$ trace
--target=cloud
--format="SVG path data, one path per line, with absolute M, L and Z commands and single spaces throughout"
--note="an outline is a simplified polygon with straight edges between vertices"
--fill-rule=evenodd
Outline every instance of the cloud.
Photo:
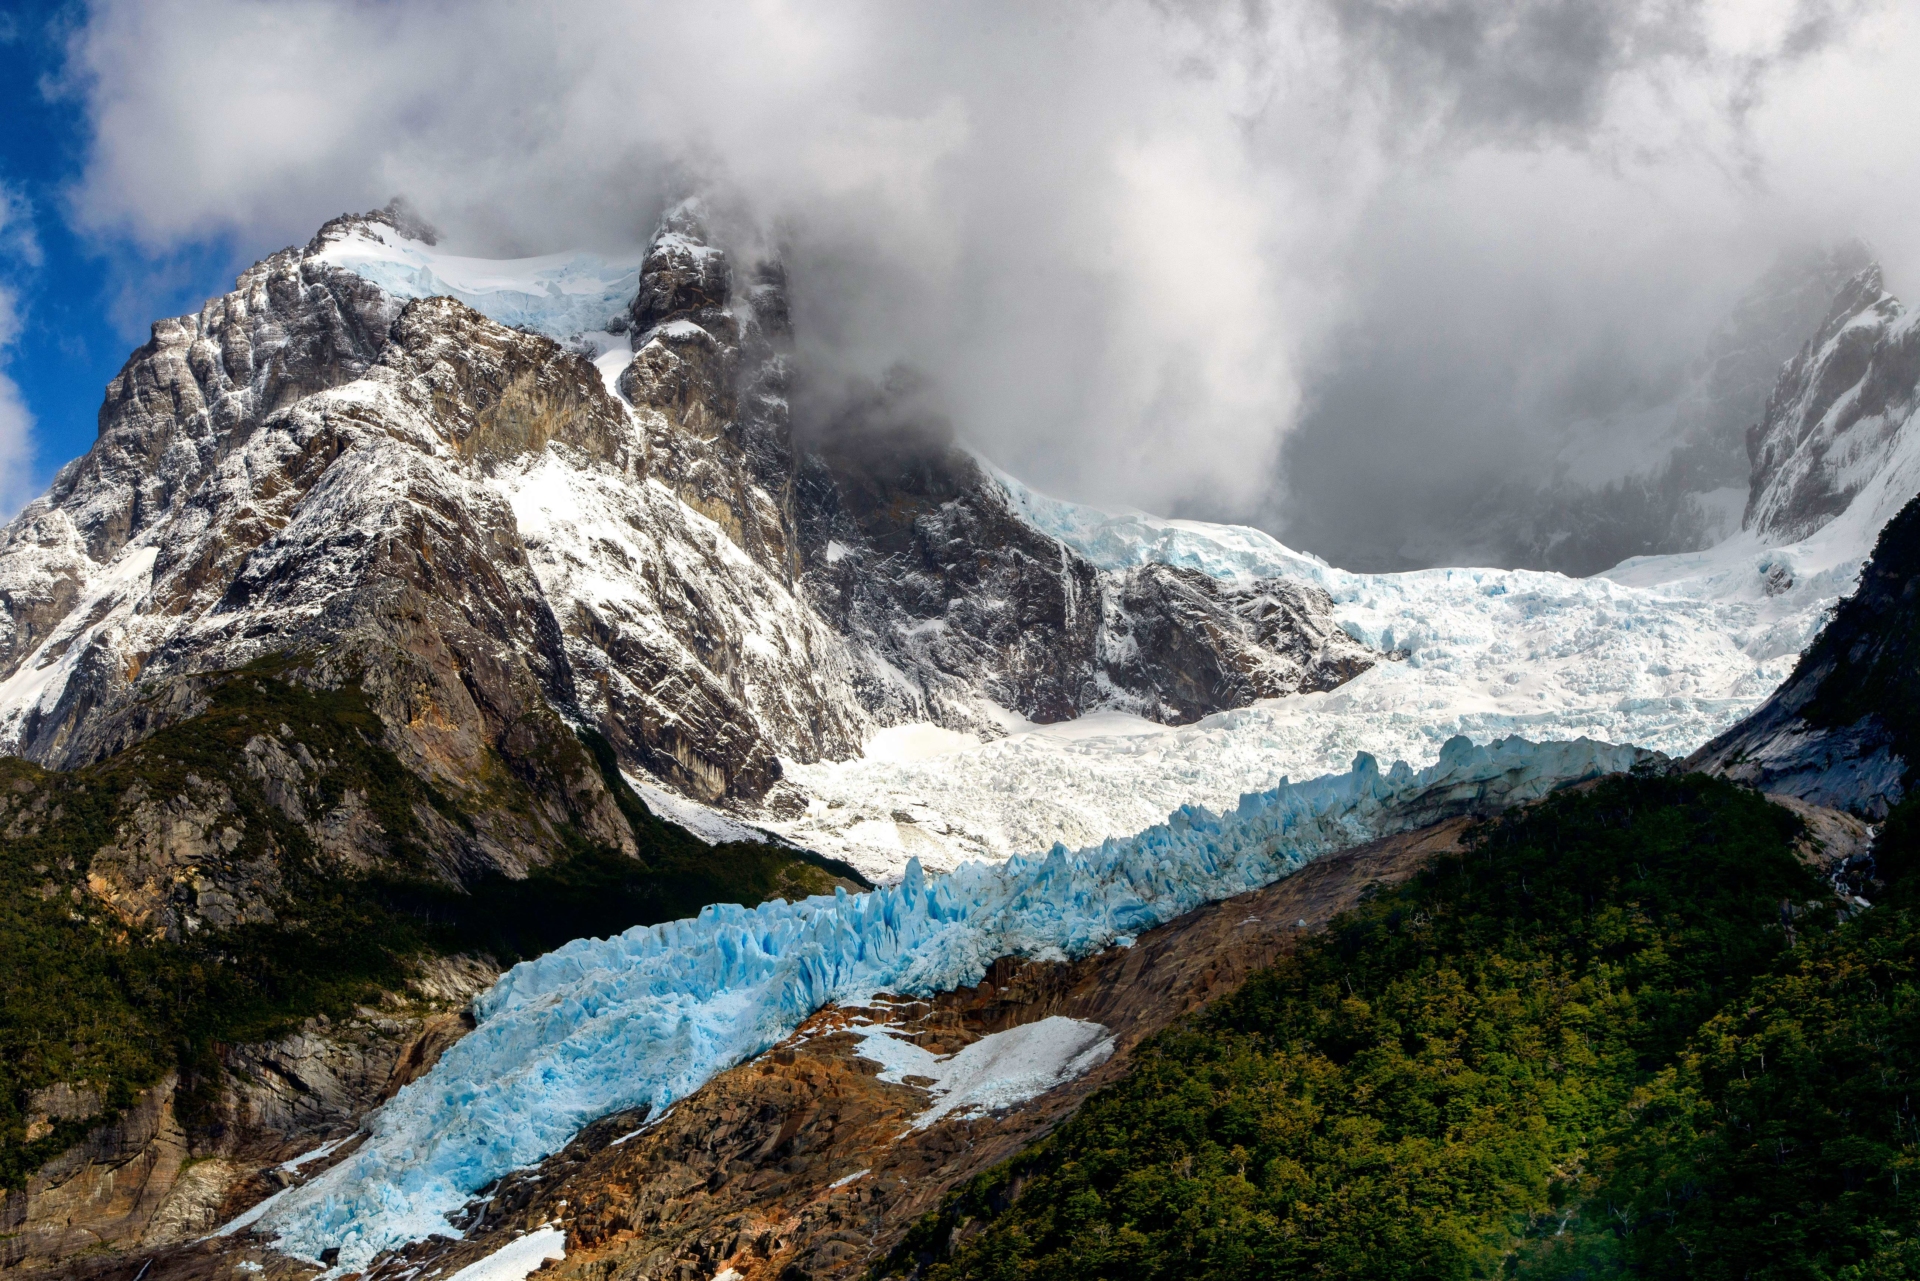
M 1372 1 L 914 5 L 868 2 L 350 4 L 233 0 L 101 0 L 74 34 L 64 86 L 84 101 L 95 139 L 72 209 L 82 227 L 159 252 L 218 234 L 265 247 L 302 240 L 322 218 L 405 192 L 459 244 L 489 254 L 630 244 L 646 234 L 666 192 L 697 182 L 730 193 L 787 255 L 811 376 L 876 378 L 902 361 L 923 371 L 963 436 L 1037 484 L 1079 497 L 1286 525 L 1302 484 L 1344 507 L 1414 494 L 1434 458 L 1470 457 L 1489 467 L 1591 384 L 1655 384 L 1743 283 L 1789 240 L 1828 228 L 1876 237 L 1898 280 L 1920 246 L 1893 198 L 1912 191 L 1912 126 L 1895 119 L 1920 37 L 1896 5 L 1841 10 L 1792 0 Z M 1291 435 L 1341 447 L 1283 450 Z
M 0 520 L 11 516 L 31 495 L 34 421 L 16 382 L 4 372 L 11 348 L 20 335 L 22 320 L 19 292 L 7 279 L 12 273 L 39 265 L 42 256 L 26 200 L 15 190 L 0 183 Z

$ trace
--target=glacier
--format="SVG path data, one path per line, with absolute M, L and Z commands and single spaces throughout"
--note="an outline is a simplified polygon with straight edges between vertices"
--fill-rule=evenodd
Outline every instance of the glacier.
M 597 1116 L 643 1105 L 664 1110 L 719 1072 L 778 1043 L 826 1003 L 864 1002 L 880 990 L 924 996 L 979 981 L 997 957 L 1070 958 L 1087 955 L 1206 903 L 1266 885 L 1321 855 L 1470 809 L 1489 809 L 1539 798 L 1560 786 L 1645 763 L 1650 752 L 1586 740 L 1539 744 L 1512 737 L 1483 747 L 1456 737 L 1424 771 L 1399 762 L 1386 772 L 1363 753 L 1348 771 L 1247 795 L 1225 814 L 1189 805 L 1135 836 L 996 863 L 969 862 L 938 878 L 910 860 L 899 883 L 868 893 L 706 908 L 695 918 L 572 943 L 511 970 L 475 1004 L 476 1028 L 370 1118 L 364 1143 L 334 1167 L 276 1199 L 256 1224 L 284 1251 L 310 1259 L 338 1247 L 337 1271 L 362 1267 L 382 1251 L 450 1229 L 448 1217 L 493 1180 L 554 1153 Z
M 787 777 L 811 799 L 804 814 L 754 820 L 804 845 L 848 860 L 878 880 L 894 876 L 909 856 L 934 869 L 1063 841 L 1079 846 L 1140 829 L 1180 804 L 1230 805 L 1237 795 L 1274 786 L 1279 779 L 1331 772 L 1362 751 L 1423 766 L 1456 734 L 1484 743 L 1513 733 L 1540 740 L 1587 736 L 1685 755 L 1742 718 L 1783 682 L 1840 597 L 1850 591 L 1881 527 L 1920 487 L 1920 432 L 1911 432 L 1843 515 L 1807 539 L 1780 547 L 1743 532 L 1710 551 L 1634 559 L 1591 579 L 1523 569 L 1449 568 L 1382 574 L 1353 573 L 1293 550 L 1260 530 L 1107 510 L 1050 498 L 988 465 L 1017 516 L 1108 570 L 1160 562 L 1226 579 L 1283 576 L 1314 582 L 1332 596 L 1336 620 L 1356 638 L 1396 655 L 1333 690 L 1272 699 L 1173 728 L 1114 713 L 1048 726 L 1009 720 L 1007 736 L 980 743 L 949 735 L 938 750 L 903 755 L 875 742 L 860 759 L 782 763 Z
M 450 296 L 501 324 L 534 330 L 558 341 L 601 333 L 625 311 L 637 291 L 643 249 L 608 258 L 583 251 L 515 259 L 485 259 L 449 254 L 377 222 L 360 222 L 319 249 L 312 257 L 361 276 L 399 300 Z

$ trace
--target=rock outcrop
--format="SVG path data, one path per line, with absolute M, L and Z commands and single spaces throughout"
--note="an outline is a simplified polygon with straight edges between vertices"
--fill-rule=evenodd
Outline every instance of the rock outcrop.
M 471 1025 L 464 1012 L 468 1000 L 497 976 L 492 967 L 469 959 L 437 965 L 410 991 L 338 1022 L 319 1017 L 275 1042 L 225 1047 L 217 1064 L 224 1088 L 189 1098 L 178 1074 L 170 1074 L 0 1202 L 0 1270 L 31 1274 L 96 1269 L 139 1271 L 141 1264 L 208 1233 L 325 1160 L 304 1155 L 347 1146 L 364 1113 L 431 1068 L 441 1053 Z
M 1106 572 L 1021 518 L 1001 485 L 952 441 L 949 427 L 911 413 L 912 384 L 874 388 L 851 403 L 809 447 L 795 491 L 807 584 L 823 612 L 866 652 L 885 660 L 880 672 L 911 674 L 913 684 L 903 700 L 897 677 L 864 685 L 862 693 L 878 710 L 900 703 L 897 719 L 930 719 L 955 729 L 990 728 L 1005 710 L 1042 723 L 1065 721 L 1097 708 L 1116 708 L 1172 725 L 1264 698 L 1335 687 L 1382 657 L 1348 636 L 1332 619 L 1332 601 L 1310 584 L 1275 579 L 1235 584 L 1160 564 Z
M 1920 628 L 1920 499 L 1915 499 L 1886 526 L 1852 596 L 1843 602 L 1782 687 L 1753 714 L 1699 750 L 1687 764 L 1749 783 L 1763 790 L 1880 819 L 1906 792 L 1911 764 L 1920 754 Z

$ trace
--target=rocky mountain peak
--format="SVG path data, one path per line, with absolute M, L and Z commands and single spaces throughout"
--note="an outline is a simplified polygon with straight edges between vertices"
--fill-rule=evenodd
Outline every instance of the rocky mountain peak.
M 439 233 L 404 197 L 396 195 L 383 207 L 363 213 L 341 215 L 326 222 L 305 247 L 308 254 L 317 253 L 330 243 L 359 231 L 372 231 L 376 236 L 378 227 L 389 228 L 400 237 L 429 246 L 438 245 Z
M 1334 624 L 1323 592 L 1274 582 L 1239 585 L 1164 569 L 1108 573 L 1019 517 L 1002 486 L 947 437 L 919 439 L 888 403 L 852 415 L 837 434 L 795 444 L 784 273 L 776 260 L 740 260 L 714 238 L 698 204 L 685 202 L 664 216 L 634 276 L 627 363 L 482 315 L 490 295 L 404 297 L 400 281 L 436 278 L 424 229 L 403 205 L 330 221 L 306 251 L 284 250 L 243 273 L 233 292 L 159 326 L 108 390 L 99 442 L 0 537 L 0 747 L 51 765 L 75 765 L 123 748 L 205 701 L 154 694 L 296 649 L 298 680 L 365 686 L 396 758 L 448 795 L 477 798 L 504 769 L 535 797 L 469 836 L 430 823 L 450 865 L 528 866 L 560 824 L 606 827 L 611 802 L 565 741 L 573 724 L 603 734 L 626 769 L 705 801 L 753 806 L 782 778 L 781 762 L 850 758 L 877 727 L 915 720 L 992 735 L 1011 717 L 1053 722 L 1106 706 L 1172 722 L 1348 678 L 1377 657 Z
M 1887 462 L 1920 395 L 1920 333 L 1903 304 L 1885 289 L 1880 266 L 1870 263 L 1842 284 L 1824 322 L 1802 350 L 1782 370 L 1762 420 L 1748 430 L 1747 443 L 1752 469 L 1743 527 L 1770 541 L 1785 542 L 1808 536 L 1843 510 Z
M 733 292 L 732 265 L 726 252 L 711 242 L 697 201 L 685 201 L 668 211 L 652 239 L 641 267 L 641 283 L 629 311 L 633 346 L 638 351 L 655 328 L 682 319 L 698 324 L 722 323 Z

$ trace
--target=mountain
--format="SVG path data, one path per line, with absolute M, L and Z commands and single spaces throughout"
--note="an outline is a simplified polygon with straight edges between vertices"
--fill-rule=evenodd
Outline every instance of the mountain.
M 99 759 L 189 707 L 153 695 L 190 674 L 236 669 L 262 654 L 301 649 L 327 654 L 326 683 L 350 662 L 382 690 L 378 709 L 411 767 L 447 788 L 468 789 L 490 751 L 527 779 L 574 723 L 612 741 L 624 764 L 703 800 L 762 797 L 780 775 L 779 756 L 805 762 L 855 753 L 873 728 L 909 718 L 989 732 L 1009 712 L 1043 723 L 1110 706 L 1173 723 L 1292 690 L 1331 688 L 1376 660 L 1326 621 L 1325 600 L 1299 585 L 1254 585 L 1242 592 L 1179 573 L 1106 575 L 1013 519 L 998 486 L 943 437 L 898 440 L 852 413 L 818 448 L 796 449 L 787 415 L 791 339 L 778 263 L 733 264 L 686 206 L 671 212 L 645 253 L 626 315 L 600 318 L 626 331 L 625 351 L 591 360 L 539 334 L 503 327 L 450 297 L 397 298 L 351 268 L 370 255 L 424 249 L 389 213 L 335 220 L 306 247 L 269 257 L 198 315 L 162 323 L 108 389 L 98 444 L 7 528 L 0 546 L 0 731 L 11 750 L 55 767 Z M 555 775 L 537 803 L 616 840 L 612 809 L 589 774 L 572 783 Z M 474 856 L 500 867 L 528 862 L 540 828 L 502 819 L 498 845 Z
M 1756 471 L 1746 519 L 1756 537 L 1855 537 L 1866 528 L 1879 531 L 1854 593 L 1843 602 L 1784 684 L 1754 714 L 1698 750 L 1691 763 L 1765 789 L 1882 818 L 1902 797 L 1915 747 L 1909 710 L 1913 705 L 1913 590 L 1920 563 L 1920 512 L 1909 498 L 1920 475 L 1920 441 L 1914 422 L 1920 403 L 1920 324 L 1883 286 L 1878 268 L 1867 268 L 1847 283 L 1814 340 L 1783 371 L 1765 418 L 1749 435 Z M 1774 569 L 1779 587 L 1791 586 L 1792 567 L 1784 562 Z
M 1788 541 L 1805 537 L 1845 511 L 1856 496 L 1895 465 L 1909 467 L 1905 427 L 1920 404 L 1920 322 L 1883 287 L 1881 269 L 1871 265 L 1850 279 L 1837 295 L 1823 325 L 1782 372 L 1763 417 L 1747 434 L 1753 472 L 1743 526 L 1762 537 Z
M 97 444 L 0 533 L 0 764 L 6 785 L 0 868 L 7 890 L 0 1148 L 7 1264 L 46 1265 L 89 1245 L 160 1244 L 214 1225 L 226 1200 L 420 1074 L 461 1030 L 457 1009 L 505 965 L 581 936 L 672 920 L 703 908 L 869 888 L 858 870 L 787 844 L 701 840 L 650 812 L 635 784 L 711 833 L 764 838 L 693 803 L 752 807 L 780 783 L 782 762 L 853 756 L 876 729 L 908 719 L 989 735 L 1107 707 L 1178 723 L 1282 693 L 1333 688 L 1382 657 L 1332 622 L 1325 593 L 1293 581 L 1232 583 L 1164 566 L 1107 573 L 1015 517 L 1005 487 L 938 431 L 902 441 L 886 429 L 887 388 L 816 443 L 795 443 L 787 415 L 791 341 L 778 263 L 732 263 L 689 206 L 671 211 L 634 265 L 563 255 L 469 291 L 434 274 L 472 269 L 396 208 L 342 219 L 243 273 L 233 292 L 155 328 L 106 390 Z
M 1708 803 L 1664 790 L 1657 750 L 1690 750 L 1754 712 L 1794 670 L 1872 675 L 1792 713 L 1895 740 L 1881 694 L 1901 695 L 1899 521 L 1840 615 L 1882 523 L 1915 494 L 1903 313 L 1865 273 L 1779 384 L 1759 433 L 1751 527 L 1706 552 L 1637 558 L 1586 580 L 1524 570 L 1350 574 L 1254 531 L 1089 508 L 1041 496 L 958 445 L 909 374 L 840 389 L 803 386 L 781 264 L 707 208 L 670 208 L 642 253 L 489 261 L 453 255 L 399 208 L 346 217 L 244 273 L 233 293 L 156 329 L 107 390 L 99 441 L 0 537 L 0 941 L 8 950 L 0 1121 L 6 1265 L 91 1267 L 95 1276 L 212 1276 L 232 1267 L 305 1277 L 327 1264 L 405 1272 L 569 1242 L 655 1266 L 850 1268 L 944 1191 L 1041 1134 L 1096 1082 L 1118 1082 L 1143 1035 L 1304 939 L 1273 928 L 1221 935 L 1216 900 L 1308 916 L 1300 868 L 1372 841 L 1406 839 L 1395 879 L 1454 848 L 1460 825 L 1623 771 L 1659 814 Z M 793 1228 L 698 1216 L 698 1242 L 668 1222 L 740 1178 L 733 1205 L 844 1114 L 857 1151 L 900 1122 L 926 1187 L 894 1200 L 831 1152 L 785 1171 Z M 1795 820 L 1722 790 L 1702 792 L 1736 835 L 1782 855 Z M 986 1022 L 958 991 L 1008 971 L 1022 957 L 1032 998 Z M 1364 907 L 1370 860 L 1328 864 L 1327 902 Z M 969 1127 L 1011 1110 L 1025 1118 L 964 1159 Z M 1160 993 L 1127 956 L 1158 956 L 1177 984 Z M 658 1163 L 674 1172 L 657 1197 L 628 1185 Z M 1113 990 L 1062 1003 L 1039 992 L 1088 982 Z M 1857 829 L 1802 805 L 1829 835 Z

